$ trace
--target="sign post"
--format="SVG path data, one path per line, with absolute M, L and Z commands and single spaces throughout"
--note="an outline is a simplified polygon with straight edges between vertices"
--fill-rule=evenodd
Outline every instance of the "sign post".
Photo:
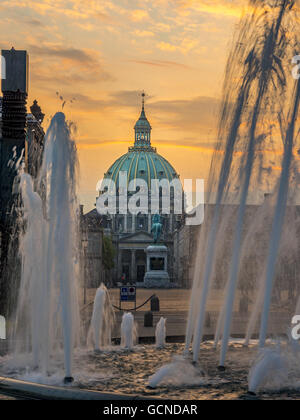
M 121 286 L 120 289 L 120 311 L 122 308 L 122 302 L 134 302 L 134 310 L 136 310 L 136 286 Z

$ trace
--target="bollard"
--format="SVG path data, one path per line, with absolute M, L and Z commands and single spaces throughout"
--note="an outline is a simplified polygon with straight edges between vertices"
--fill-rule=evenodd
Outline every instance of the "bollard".
M 157 296 L 153 296 L 151 300 L 151 311 L 154 312 L 159 312 L 160 310 L 160 302 L 158 297 Z
M 248 306 L 249 302 L 247 297 L 245 296 L 244 296 L 240 299 L 239 308 L 239 313 L 244 315 L 248 314 Z
M 205 326 L 207 328 L 211 328 L 211 317 L 209 312 L 208 311 L 206 315 Z
M 151 312 L 146 312 L 144 316 L 144 327 L 153 327 L 153 313 Z

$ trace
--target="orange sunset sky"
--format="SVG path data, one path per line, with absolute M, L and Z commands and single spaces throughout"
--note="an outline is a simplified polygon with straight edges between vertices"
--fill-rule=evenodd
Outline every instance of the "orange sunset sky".
M 133 127 L 140 113 L 141 99 L 140 94 L 143 89 L 147 92 L 146 114 L 152 126 L 152 144 L 175 167 L 182 178 L 206 178 L 215 139 L 215 130 L 225 62 L 234 27 L 242 10 L 243 0 L 39 0 L 0 0 L 1 23 L 1 49 L 26 49 L 30 57 L 30 87 L 28 105 L 36 98 L 46 114 L 44 128 L 56 111 L 62 110 L 56 91 L 68 102 L 64 109 L 68 119 L 74 121 L 78 128 L 76 138 L 80 163 L 80 200 L 85 206 L 85 211 L 91 209 L 95 203 L 97 182 L 115 159 L 126 152 L 133 141 Z

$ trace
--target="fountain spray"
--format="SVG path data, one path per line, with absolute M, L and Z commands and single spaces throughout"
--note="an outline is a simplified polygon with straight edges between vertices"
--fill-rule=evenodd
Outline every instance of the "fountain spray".
M 93 334 L 93 339 L 95 352 L 99 352 L 102 346 L 109 346 L 111 343 L 111 338 L 112 328 L 114 323 L 115 317 L 113 308 L 111 304 L 109 294 L 107 289 L 103 283 L 102 283 L 96 292 L 94 303 L 92 316 L 90 330 L 88 334 L 89 338 Z
M 191 302 L 188 321 L 186 339 L 186 352 L 189 347 L 194 334 L 193 353 L 195 363 L 198 359 L 203 333 L 203 329 L 205 318 L 206 303 L 209 291 L 210 280 L 212 274 L 216 242 L 221 211 L 221 206 L 230 172 L 232 162 L 235 143 L 236 143 L 241 122 L 242 111 L 247 103 L 249 92 L 249 81 L 245 77 L 245 81 L 242 85 L 238 95 L 238 99 L 234 111 L 234 116 L 231 122 L 228 134 L 226 138 L 226 145 L 225 154 L 220 172 L 216 203 L 211 228 L 208 234 L 205 225 L 203 237 L 208 236 L 208 245 L 205 254 L 205 267 L 203 275 L 203 282 L 199 284 L 201 277 L 200 268 L 201 264 L 200 260 L 203 249 L 200 245 L 200 239 L 199 239 L 196 259 L 198 262 L 195 269 Z M 223 137 L 222 126 L 227 124 L 225 122 L 228 117 L 228 107 L 229 97 L 223 104 L 219 133 L 219 143 L 215 155 L 217 156 L 212 160 L 211 168 L 214 168 L 214 162 L 218 159 L 218 155 L 221 149 Z M 195 319 L 197 312 L 195 306 L 198 304 L 197 299 L 200 293 L 200 302 L 197 322 Z M 212 186 L 215 180 L 214 170 L 208 185 Z M 227 65 L 227 74 L 231 73 L 232 62 Z M 236 56 L 239 56 L 239 51 L 235 50 Z
M 125 349 L 132 350 L 134 345 L 137 338 L 137 331 L 136 327 L 132 313 L 124 313 L 123 318 L 122 316 L 121 331 L 121 344 Z
M 226 299 L 220 313 L 216 341 L 222 336 L 222 346 L 220 358 L 220 366 L 224 367 L 230 333 L 233 307 L 237 286 L 243 240 L 244 222 L 249 191 L 256 175 L 259 182 L 264 168 L 261 156 L 262 144 L 272 144 L 272 121 L 277 120 L 277 115 L 282 109 L 286 92 L 286 80 L 282 62 L 290 53 L 288 34 L 290 14 L 294 9 L 294 2 L 290 0 L 276 0 L 269 2 L 262 0 L 249 0 L 248 7 L 242 19 L 234 38 L 233 46 L 228 59 L 223 90 L 223 100 L 220 115 L 218 141 L 211 165 L 208 187 L 211 197 L 216 190 L 216 198 L 212 218 L 208 217 L 201 230 L 199 239 L 187 330 L 185 351 L 187 352 L 193 339 L 193 360 L 197 363 L 202 339 L 207 301 L 216 270 L 217 248 L 224 240 L 224 232 L 220 230 L 227 207 L 223 205 L 233 192 L 238 200 L 238 208 L 232 248 L 228 257 L 231 261 L 226 290 Z
M 271 236 L 266 275 L 266 283 L 261 325 L 259 346 L 264 348 L 267 332 L 268 317 L 270 309 L 273 285 L 273 281 L 275 270 L 275 263 L 277 258 L 284 219 L 288 197 L 290 173 L 291 166 L 293 158 L 293 151 L 295 135 L 295 125 L 298 117 L 300 96 L 300 79 L 297 80 L 294 91 L 294 95 L 291 115 L 284 143 L 284 154 L 282 166 L 282 171 L 279 188 L 276 207 Z
M 266 32 L 263 37 L 265 40 L 260 58 L 257 57 L 254 49 L 251 64 L 252 71 L 260 73 L 258 84 L 258 89 L 254 107 L 252 117 L 249 133 L 249 139 L 247 151 L 247 157 L 244 171 L 244 180 L 243 184 L 236 228 L 234 246 L 230 272 L 228 292 L 227 294 L 225 315 L 224 328 L 220 360 L 220 367 L 224 366 L 230 334 L 233 307 L 238 276 L 244 219 L 248 193 L 254 160 L 256 143 L 256 129 L 261 111 L 264 98 L 269 89 L 269 85 L 274 68 L 276 48 L 278 45 L 278 40 L 283 17 L 286 10 L 290 3 L 290 0 L 282 0 L 278 17 L 270 26 L 266 25 Z M 284 81 L 280 81 L 282 85 L 286 85 Z
M 161 349 L 165 347 L 166 335 L 166 319 L 162 317 L 161 317 L 158 323 L 157 323 L 155 335 L 156 339 L 156 347 L 157 349 Z
M 78 208 L 76 196 L 77 159 L 75 143 L 71 140 L 69 130 L 63 113 L 57 113 L 53 118 L 46 135 L 43 160 L 38 187 L 34 188 L 31 176 L 25 173 L 21 174 L 20 186 L 23 205 L 24 233 L 20 241 L 20 251 L 22 262 L 21 284 L 19 292 L 15 332 L 16 354 L 23 352 L 31 355 L 31 367 L 40 370 L 42 374 L 48 375 L 53 367 L 52 363 L 61 347 L 64 351 L 65 383 L 73 382 L 72 371 L 73 350 L 78 336 L 79 326 L 78 293 L 77 289 L 79 277 L 78 238 Z

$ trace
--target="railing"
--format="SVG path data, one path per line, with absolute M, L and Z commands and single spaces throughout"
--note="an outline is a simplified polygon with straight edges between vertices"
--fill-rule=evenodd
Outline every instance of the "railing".
M 156 294 L 154 294 L 148 298 L 144 303 L 133 309 L 130 310 L 132 311 L 136 311 L 140 309 L 146 305 L 152 298 L 156 297 Z M 94 304 L 94 301 L 91 301 L 80 309 L 80 312 L 82 312 L 89 307 Z M 124 310 L 122 308 L 112 304 L 113 308 L 120 311 Z

